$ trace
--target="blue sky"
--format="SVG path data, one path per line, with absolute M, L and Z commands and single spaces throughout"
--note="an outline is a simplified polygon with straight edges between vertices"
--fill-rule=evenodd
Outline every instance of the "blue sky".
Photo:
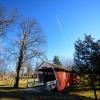
M 17 8 L 19 12 L 20 13 L 25 16 L 31 16 L 35 17 L 44 31 L 46 35 L 48 44 L 47 49 L 47 55 L 49 59 L 52 59 L 54 55 L 59 55 L 57 56 L 71 58 L 73 57 L 74 49 L 74 45 L 75 41 L 79 38 L 83 38 L 83 37 L 85 33 L 90 34 L 96 39 L 99 39 L 100 37 L 100 0 L 0 0 L 0 3 L 10 8 Z M 57 19 L 57 17 L 60 22 L 60 27 L 61 25 L 62 33 L 61 31 Z

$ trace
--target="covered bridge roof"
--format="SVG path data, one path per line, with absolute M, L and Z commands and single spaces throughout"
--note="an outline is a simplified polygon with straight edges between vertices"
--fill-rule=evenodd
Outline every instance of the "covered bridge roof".
M 42 70 L 46 71 L 48 69 L 52 67 L 53 68 L 56 70 L 60 70 L 70 72 L 71 70 L 64 68 L 63 67 L 56 64 L 54 64 L 46 62 L 42 62 L 36 69 L 37 70 Z

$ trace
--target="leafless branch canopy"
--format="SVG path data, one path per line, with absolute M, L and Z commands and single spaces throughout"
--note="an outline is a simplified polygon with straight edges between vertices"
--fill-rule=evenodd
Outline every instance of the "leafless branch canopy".
M 23 59 L 22 62 L 26 62 L 28 60 L 33 59 L 31 58 L 42 56 L 44 54 L 44 50 L 43 50 L 46 44 L 46 41 L 42 30 L 37 22 L 34 18 L 25 18 L 24 20 L 24 18 L 20 21 L 19 26 L 20 32 L 17 33 L 17 36 L 13 43 L 13 46 L 15 46 L 15 48 L 11 50 L 13 51 L 12 53 L 19 58 L 22 54 L 22 58 L 20 59 Z
M 4 7 L 1 5 L 0 6 L 0 37 L 4 35 L 10 26 L 15 22 L 16 18 L 16 10 L 13 10 L 10 12 Z

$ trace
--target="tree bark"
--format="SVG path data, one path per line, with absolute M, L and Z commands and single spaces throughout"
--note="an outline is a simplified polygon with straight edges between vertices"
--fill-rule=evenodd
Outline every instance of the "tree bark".
M 17 66 L 16 73 L 15 81 L 14 88 L 18 88 L 19 80 L 19 73 L 22 66 L 23 56 L 23 46 L 21 49 L 19 58 Z
M 14 88 L 18 88 L 19 81 L 19 77 L 15 77 L 15 81 Z
M 97 96 L 95 86 L 93 86 L 94 93 L 95 99 L 96 100 L 97 100 Z
M 19 74 L 21 66 L 18 66 L 17 71 L 16 69 L 16 74 L 15 81 L 14 88 L 18 88 L 19 80 Z
M 90 82 L 93 92 L 94 92 L 95 100 L 97 100 L 96 87 L 95 89 L 94 78 L 95 78 L 94 75 L 90 75 L 90 79 L 91 83 Z
M 91 85 L 91 86 L 93 90 L 95 98 L 95 100 L 97 100 L 97 96 L 95 87 L 93 81 Z

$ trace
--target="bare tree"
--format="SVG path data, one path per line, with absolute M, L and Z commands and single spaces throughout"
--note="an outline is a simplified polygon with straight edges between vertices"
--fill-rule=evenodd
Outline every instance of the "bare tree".
M 12 9 L 7 10 L 9 9 L 5 7 L 0 4 L 0 40 L 1 40 L 2 37 L 5 37 L 5 35 L 11 27 L 15 22 L 17 18 L 17 14 L 15 9 L 10 10 Z M 6 59 L 2 59 L 2 56 L 6 56 L 8 54 L 4 52 L 6 52 L 4 45 L 3 47 L 4 39 L 2 42 L 0 41 L 0 61 L 3 60 L 0 64 L 0 69 L 2 70 L 6 69 L 5 62 L 6 61 L 8 61 Z
M 0 6 L 0 37 L 3 36 L 4 36 L 4 35 L 12 24 L 15 22 L 16 16 L 16 10 L 12 9 L 14 10 L 8 11 L 9 10 L 1 5 Z
M 38 57 L 43 55 L 44 53 L 43 49 L 44 49 L 46 41 L 45 40 L 44 35 L 41 28 L 40 27 L 36 20 L 32 18 L 24 18 L 20 21 L 19 26 L 20 31 L 21 32 L 17 33 L 17 36 L 15 40 L 14 39 L 14 44 L 15 48 L 13 49 L 12 47 L 12 51 L 9 51 L 17 58 L 16 65 L 16 75 L 14 87 L 18 88 L 16 87 L 18 87 L 19 79 L 19 74 L 20 70 L 24 63 L 27 63 L 29 60 L 35 58 L 33 57 Z
M 7 72 L 8 69 L 7 68 L 6 56 L 3 55 L 0 59 L 0 77 L 3 78 L 3 77 Z

